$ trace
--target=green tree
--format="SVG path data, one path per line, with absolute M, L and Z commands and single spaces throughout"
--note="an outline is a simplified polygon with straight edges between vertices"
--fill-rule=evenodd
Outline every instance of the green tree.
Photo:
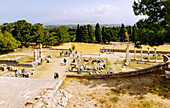
M 102 42 L 102 38 L 101 31 L 99 23 L 97 23 L 95 27 L 95 36 L 97 43 L 98 43 Z
M 12 35 L 13 34 L 9 34 L 11 33 L 5 31 L 3 34 L 0 32 L 0 50 L 1 52 L 6 51 L 7 51 L 17 48 L 21 45 L 21 43 L 15 39 Z
M 121 43 L 122 42 L 124 42 L 126 38 L 125 31 L 126 33 L 125 28 L 125 27 L 123 23 L 121 24 L 123 25 L 121 25 L 119 33 Z
M 76 42 L 81 42 L 80 31 L 80 27 L 78 23 L 76 31 Z
M 31 37 L 32 42 L 35 42 L 37 45 L 44 42 L 44 34 L 43 25 L 39 23 L 37 23 L 32 26 Z
M 148 44 L 151 45 L 151 46 L 164 44 L 164 42 L 169 42 L 170 44 L 170 37 L 169 22 L 170 16 L 169 18 L 170 12 L 169 14 L 170 6 L 170 1 L 168 0 L 140 0 L 136 1 L 138 2 L 134 1 L 133 6 L 133 10 L 135 15 L 146 15 L 149 17 L 144 19 L 139 20 L 136 24 L 138 28 L 137 36 L 138 40 L 138 45 L 144 44 Z M 144 41 L 145 39 L 145 43 Z M 143 36 L 140 36 L 141 35 Z
M 49 40 L 50 36 L 49 31 L 45 30 L 44 31 L 44 37 L 43 41 L 44 39 L 43 45 L 46 45 L 46 48 L 48 44 L 49 46 Z
M 94 43 L 95 41 L 95 37 L 93 29 L 91 25 L 90 24 L 88 25 L 87 26 L 89 38 L 89 42 L 88 40 L 89 43 Z
M 107 39 L 106 38 L 106 29 L 103 25 L 102 30 L 102 37 L 103 43 L 106 43 Z
M 63 26 L 51 28 L 49 31 L 50 35 L 49 39 L 50 43 L 49 41 L 50 45 L 61 44 L 59 43 L 69 42 L 70 40 L 70 36 L 68 32 L 67 33 L 68 29 L 67 27 L 62 25 Z
M 25 21 L 27 20 L 19 20 L 16 22 L 14 22 L 14 24 L 12 32 L 11 31 L 12 34 L 15 38 L 16 39 L 20 41 L 22 45 L 27 46 L 28 46 L 28 42 L 30 42 L 30 34 L 32 27 L 33 26 L 29 23 Z
M 85 24 L 84 26 L 80 26 L 80 34 L 79 35 L 81 40 L 79 41 L 82 42 L 88 42 L 89 41 L 89 37 L 87 27 Z

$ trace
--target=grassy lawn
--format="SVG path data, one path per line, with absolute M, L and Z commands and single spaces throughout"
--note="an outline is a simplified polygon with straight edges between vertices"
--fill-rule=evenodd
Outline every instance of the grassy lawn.
M 155 60 L 155 56 L 152 55 L 154 54 L 150 54 L 150 60 Z M 163 57 L 161 56 L 157 56 L 157 60 L 162 61 L 163 61 Z M 143 60 L 148 60 L 148 55 L 143 55 Z M 136 55 L 136 59 L 139 60 L 141 60 L 141 55 Z M 135 58 L 134 57 L 134 55 L 130 55 L 131 59 Z
M 128 65 L 127 67 L 126 65 L 126 68 L 137 69 L 135 68 L 141 69 L 153 66 L 159 64 L 157 63 L 144 62 L 134 61 L 135 60 L 131 61 Z M 146 64 L 145 65 L 145 63 L 146 63 Z

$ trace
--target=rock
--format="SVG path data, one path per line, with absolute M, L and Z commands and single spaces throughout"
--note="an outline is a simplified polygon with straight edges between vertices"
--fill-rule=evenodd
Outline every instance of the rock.
M 48 58 L 47 59 L 47 63 L 51 63 L 52 61 L 52 59 Z
M 166 79 L 170 79 L 170 71 L 166 71 L 165 70 L 164 75 Z

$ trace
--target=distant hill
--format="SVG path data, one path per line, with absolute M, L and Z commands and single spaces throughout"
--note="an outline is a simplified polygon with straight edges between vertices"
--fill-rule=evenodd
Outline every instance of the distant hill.
M 100 24 L 101 28 L 104 26 L 108 28 L 110 27 L 114 27 L 112 26 L 116 27 L 120 27 L 122 25 L 120 24 Z M 67 24 L 69 25 L 64 25 L 69 28 L 76 29 L 77 25 L 78 24 Z M 58 27 L 62 25 L 44 25 L 45 28 L 49 28 Z M 95 25 L 97 24 L 89 24 L 92 25 L 93 28 L 95 28 Z M 88 25 L 86 24 L 79 24 L 82 25 Z

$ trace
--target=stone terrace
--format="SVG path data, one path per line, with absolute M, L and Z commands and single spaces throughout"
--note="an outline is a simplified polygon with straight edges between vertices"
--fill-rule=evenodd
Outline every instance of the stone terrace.
M 58 81 L 56 80 L 37 79 L 33 79 L 17 78 L 10 78 L 0 77 L 0 89 L 1 87 L 0 94 L 0 108 L 19 108 L 24 106 L 26 102 L 32 99 L 36 94 L 40 92 L 45 88 L 52 88 L 52 89 L 57 85 Z

